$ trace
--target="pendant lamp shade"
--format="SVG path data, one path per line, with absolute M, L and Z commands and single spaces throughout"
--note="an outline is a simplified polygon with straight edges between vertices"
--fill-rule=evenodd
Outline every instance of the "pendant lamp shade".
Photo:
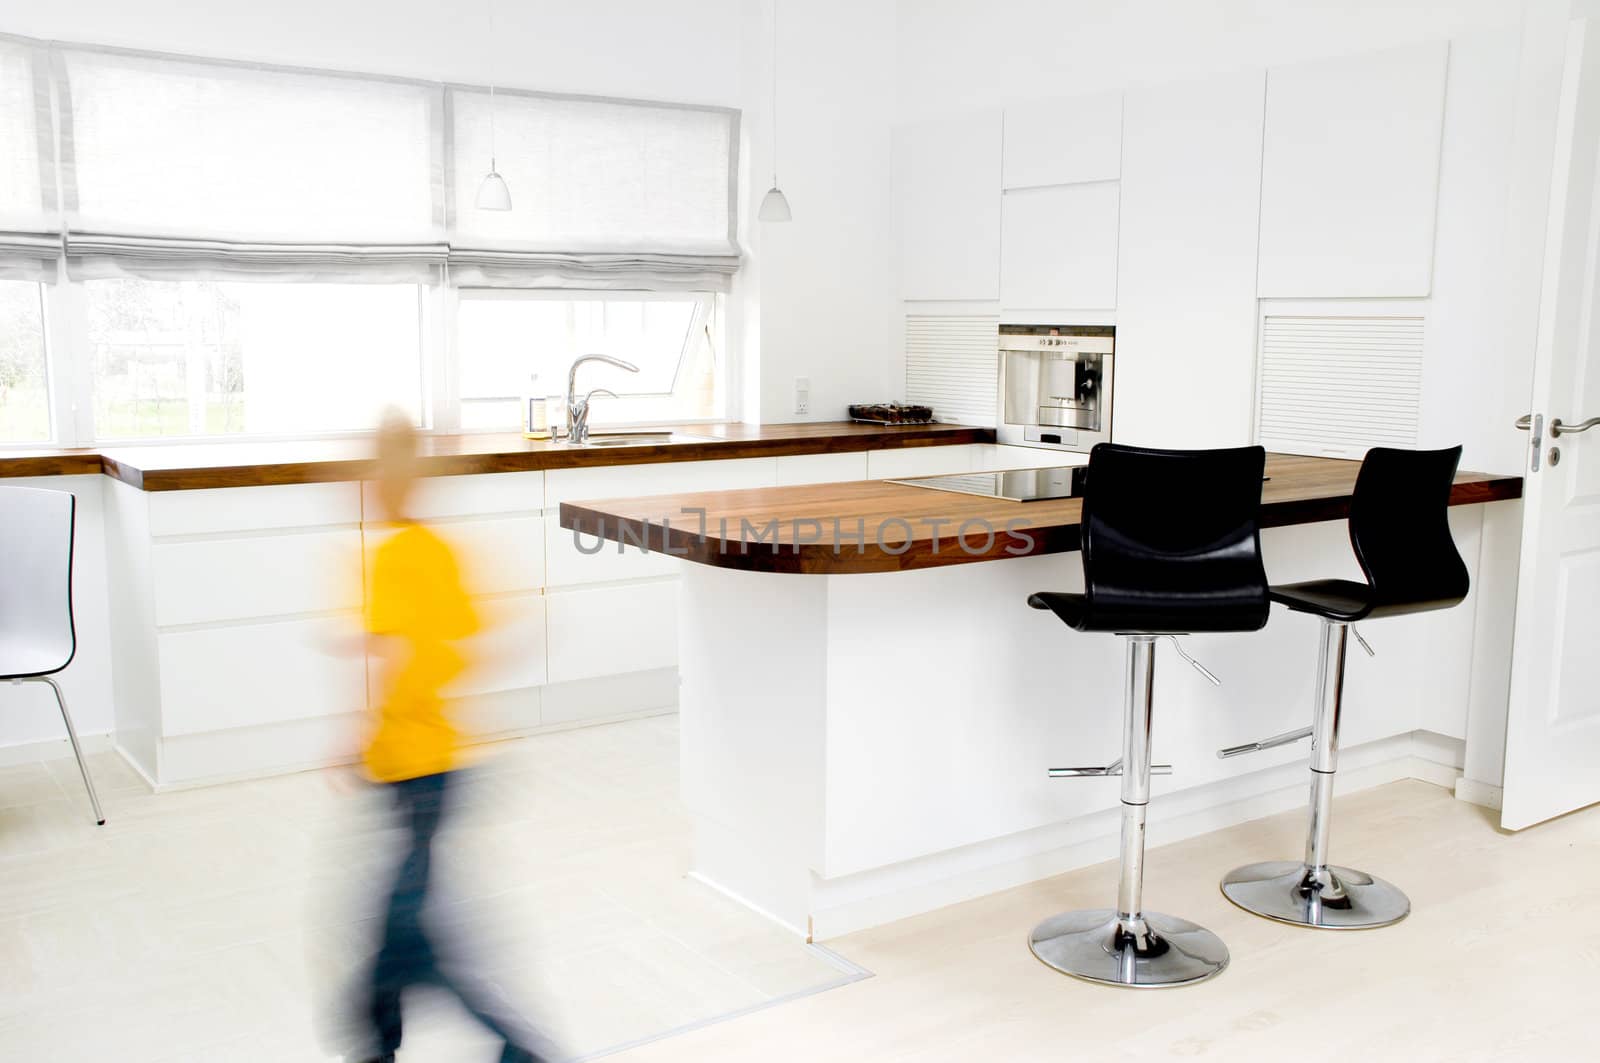
M 785 195 L 775 184 L 765 195 L 758 210 L 758 219 L 763 222 L 788 222 L 792 220 L 791 208 Z
M 773 0 L 771 68 L 772 163 L 773 167 L 772 186 L 765 195 L 758 210 L 758 219 L 762 222 L 790 222 L 793 216 L 787 198 L 778 185 L 777 174 L 778 138 L 777 104 L 778 20 L 778 0 Z
M 492 161 L 491 168 L 482 180 L 477 192 L 475 205 L 480 210 L 508 211 L 513 208 L 509 189 L 504 179 L 494 168 Z

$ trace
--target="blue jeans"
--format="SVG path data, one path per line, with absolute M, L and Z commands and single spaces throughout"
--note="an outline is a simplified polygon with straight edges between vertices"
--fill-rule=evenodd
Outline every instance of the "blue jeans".
M 409 846 L 399 867 L 385 916 L 383 942 L 372 972 L 367 1015 L 378 1042 L 378 1058 L 392 1056 L 401 1045 L 401 996 L 410 987 L 433 986 L 451 992 L 476 1019 L 505 1043 L 500 1063 L 542 1063 L 546 1058 L 520 1042 L 517 1020 L 496 1006 L 490 994 L 441 964 L 423 920 L 429 885 L 432 844 L 447 811 L 453 779 L 452 773 L 439 773 L 389 784 L 400 819 L 409 832 Z

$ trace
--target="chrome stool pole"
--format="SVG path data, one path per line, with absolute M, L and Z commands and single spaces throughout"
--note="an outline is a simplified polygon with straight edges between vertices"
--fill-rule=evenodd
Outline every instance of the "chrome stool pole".
M 1391 884 L 1366 873 L 1328 863 L 1333 790 L 1337 769 L 1338 739 L 1349 623 L 1323 618 L 1319 653 L 1315 708 L 1311 736 L 1309 823 L 1304 860 L 1264 862 L 1237 868 L 1222 879 L 1221 890 L 1228 899 L 1245 910 L 1276 921 L 1323 929 L 1359 929 L 1380 927 L 1400 921 L 1409 913 L 1410 903 L 1405 894 Z
M 1057 971 L 1097 983 L 1138 988 L 1156 988 L 1192 984 L 1219 974 L 1228 965 L 1228 949 L 1215 934 L 1191 922 L 1162 914 L 1143 912 L 1142 895 L 1147 808 L 1150 797 L 1154 653 L 1155 635 L 1128 635 L 1123 751 L 1119 765 L 1099 770 L 1102 775 L 1121 770 L 1121 861 L 1117 908 L 1066 912 L 1040 923 L 1030 935 L 1030 947 L 1037 958 Z M 1088 775 L 1092 769 L 1074 769 Z

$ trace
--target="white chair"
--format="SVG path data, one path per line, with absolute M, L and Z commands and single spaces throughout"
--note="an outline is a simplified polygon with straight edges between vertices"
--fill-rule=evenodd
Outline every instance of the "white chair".
M 65 669 L 76 653 L 71 591 L 76 497 L 68 492 L 0 486 L 0 681 L 45 683 L 53 690 L 99 826 L 105 821 L 61 688 L 51 676 Z

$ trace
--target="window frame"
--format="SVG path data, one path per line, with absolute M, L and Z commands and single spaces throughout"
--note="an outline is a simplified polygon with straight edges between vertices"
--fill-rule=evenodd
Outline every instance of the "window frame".
M 554 287 L 465 286 L 453 289 L 455 312 L 463 302 L 515 301 L 532 299 L 557 301 L 644 302 L 677 302 L 693 299 L 696 304 L 673 374 L 674 386 L 689 355 L 690 337 L 707 326 L 711 326 L 713 351 L 722 354 L 719 387 L 723 401 L 720 413 L 706 417 L 674 417 L 669 423 L 689 425 L 722 423 L 738 419 L 734 414 L 735 395 L 729 385 L 731 378 L 727 332 L 727 294 L 711 291 L 558 288 Z M 453 319 L 449 341 L 451 361 L 450 376 L 458 389 L 460 380 L 460 353 L 455 341 L 457 333 Z M 646 427 L 665 422 L 648 420 L 608 420 L 594 423 L 616 428 Z M 515 430 L 508 427 L 456 428 L 460 434 L 492 434 Z M 643 392 L 622 397 L 671 397 L 676 389 L 663 392 Z M 457 426 L 464 402 L 458 390 L 453 397 Z M 522 395 L 496 396 L 476 401 L 521 401 Z M 565 394 L 565 381 L 564 377 L 559 382 L 559 392 Z

